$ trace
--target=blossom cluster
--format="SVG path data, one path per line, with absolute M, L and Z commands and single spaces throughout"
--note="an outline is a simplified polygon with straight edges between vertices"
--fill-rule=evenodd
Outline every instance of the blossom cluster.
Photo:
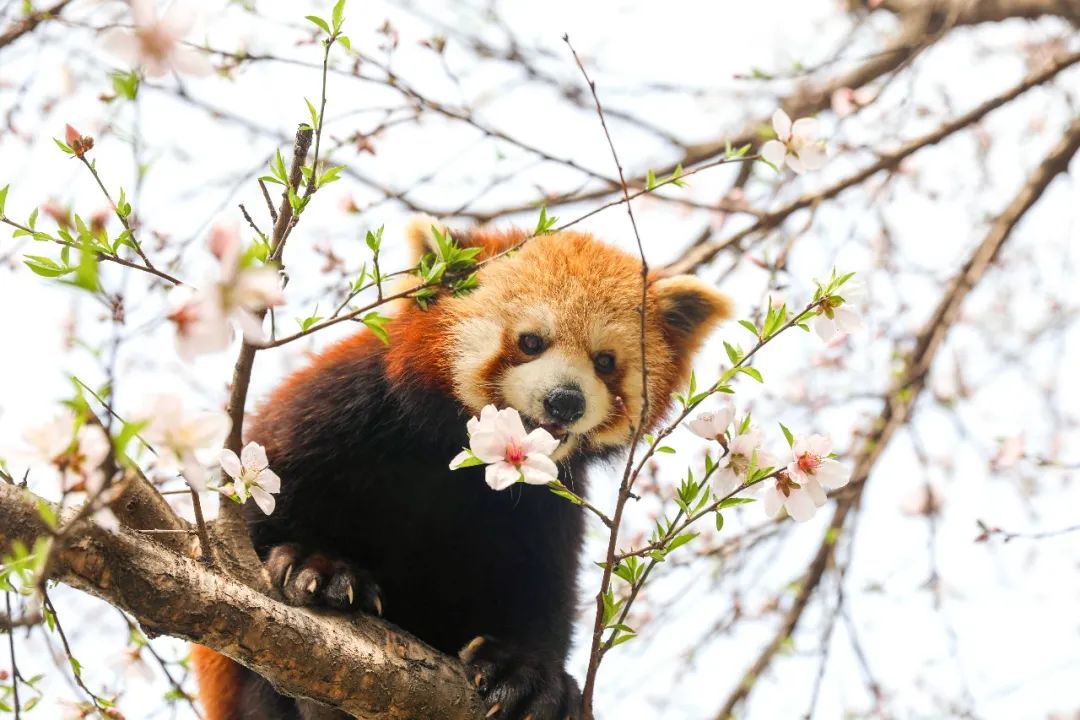
M 778 517 L 782 509 L 798 522 L 809 520 L 826 501 L 826 490 L 839 488 L 848 484 L 851 470 L 833 458 L 831 440 L 822 434 L 803 437 L 789 436 L 790 456 L 786 462 L 763 447 L 763 435 L 759 428 L 750 426 L 748 415 L 741 424 L 734 424 L 736 412 L 731 400 L 724 400 L 718 410 L 701 413 L 686 425 L 694 434 L 722 445 L 725 449 L 714 470 L 713 489 L 718 497 L 727 497 L 752 480 L 756 487 L 763 488 L 763 503 L 766 514 L 771 517 Z M 755 477 L 763 471 L 768 471 L 763 479 Z

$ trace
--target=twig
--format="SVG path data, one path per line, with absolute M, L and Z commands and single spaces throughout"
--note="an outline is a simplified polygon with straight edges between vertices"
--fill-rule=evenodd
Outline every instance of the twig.
M 1044 159 L 1003 212 L 996 217 L 984 239 L 953 278 L 937 307 L 916 339 L 915 347 L 907 356 L 905 371 L 892 383 L 882 412 L 865 439 L 854 468 L 849 486 L 840 492 L 836 508 L 821 542 L 798 585 L 798 593 L 773 637 L 747 669 L 716 715 L 717 720 L 728 720 L 736 709 L 749 695 L 755 683 L 796 628 L 833 557 L 837 541 L 849 515 L 860 500 L 874 467 L 897 430 L 909 421 L 913 409 L 925 386 L 928 371 L 950 328 L 957 321 L 962 304 L 974 286 L 984 278 L 1004 243 L 1010 238 L 1017 224 L 1037 201 L 1056 176 L 1067 170 L 1069 162 L 1080 146 L 1080 119 L 1075 119 L 1063 137 Z
M 97 710 L 102 713 L 109 705 L 105 702 L 84 683 L 82 676 L 81 663 L 75 658 L 57 612 L 44 586 L 39 588 L 45 608 L 51 615 L 55 629 L 60 639 L 77 685 L 91 700 Z
M 8 628 L 9 646 L 11 672 L 13 708 L 15 720 L 19 720 L 21 716 L 21 708 L 18 687 L 20 679 L 20 675 L 17 664 L 15 643 L 14 638 L 14 624 Z M 7 617 L 11 619 L 12 623 L 14 622 L 10 597 L 10 592 L 4 592 Z
M 585 719 L 590 720 L 593 716 L 592 706 L 596 677 L 603 653 L 601 645 L 604 630 L 605 596 L 610 585 L 618 536 L 624 509 L 631 493 L 636 474 L 632 474 L 635 448 L 648 421 L 649 413 L 648 372 L 646 348 L 646 321 L 649 266 L 644 252 L 643 245 L 633 212 L 624 172 L 604 116 L 603 108 L 596 91 L 596 84 L 589 76 L 567 34 L 563 34 L 563 40 L 567 45 L 592 94 L 597 114 L 618 173 L 625 205 L 638 247 L 641 263 L 641 292 L 639 308 L 639 349 L 641 361 L 641 407 L 638 420 L 634 425 L 630 448 L 610 525 L 607 551 L 600 586 L 596 596 L 596 608 L 593 626 L 589 662 L 583 694 Z
M 754 223 L 725 239 L 694 246 L 665 268 L 672 273 L 689 273 L 706 264 L 721 252 L 731 247 L 740 248 L 743 241 L 748 237 L 774 228 L 796 211 L 816 205 L 860 184 L 879 172 L 897 167 L 902 160 L 922 149 L 940 142 L 954 133 L 980 120 L 987 114 L 1011 101 L 1028 90 L 1045 83 L 1061 72 L 1080 61 L 1080 52 L 1074 52 L 1061 57 L 1044 69 L 1030 75 L 1023 81 L 1006 92 L 982 104 L 953 120 L 945 123 L 931 133 L 907 142 L 896 150 L 880 154 L 878 160 L 862 170 L 821 190 L 807 194 L 776 210 L 765 214 Z

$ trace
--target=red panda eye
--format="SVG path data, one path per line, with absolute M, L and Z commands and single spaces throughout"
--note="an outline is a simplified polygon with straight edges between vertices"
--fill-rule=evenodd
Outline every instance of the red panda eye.
M 594 357 L 594 366 L 597 371 L 602 374 L 606 374 L 612 372 L 615 368 L 616 363 L 614 355 L 608 352 L 601 352 Z
M 533 333 L 526 333 L 519 336 L 518 345 L 521 351 L 529 355 L 536 355 L 542 352 L 545 348 L 544 340 L 538 335 Z

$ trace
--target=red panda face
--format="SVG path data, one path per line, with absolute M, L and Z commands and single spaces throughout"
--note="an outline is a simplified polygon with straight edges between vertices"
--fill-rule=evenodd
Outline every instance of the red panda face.
M 440 297 L 431 312 L 438 313 L 440 365 L 454 396 L 474 414 L 487 404 L 516 408 L 531 427 L 542 426 L 562 441 L 553 458 L 560 460 L 576 450 L 595 451 L 627 445 L 641 414 L 643 398 L 641 336 L 642 281 L 640 259 L 581 234 L 565 232 L 531 239 L 518 250 L 485 264 L 479 272 L 479 288 L 464 297 Z M 712 327 L 731 313 L 728 299 L 694 277 L 651 278 L 646 295 L 645 348 L 649 396 L 648 424 L 652 427 L 669 407 L 671 393 L 687 380 L 692 355 Z M 481 260 L 515 244 L 522 234 L 476 231 L 457 240 L 463 245 L 479 245 L 486 248 Z

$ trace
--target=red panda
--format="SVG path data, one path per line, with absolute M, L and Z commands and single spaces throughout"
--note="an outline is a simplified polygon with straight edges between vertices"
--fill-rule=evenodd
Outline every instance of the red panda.
M 250 438 L 262 444 L 283 483 L 273 515 L 248 514 L 253 541 L 286 602 L 380 615 L 446 653 L 460 653 L 495 717 L 511 720 L 561 720 L 581 717 L 579 684 L 564 670 L 577 602 L 576 581 L 585 519 L 581 509 L 541 486 L 519 485 L 498 493 L 486 486 L 480 466 L 451 472 L 448 463 L 467 443 L 466 420 L 489 404 L 517 409 L 529 427 L 542 426 L 562 441 L 554 455 L 562 483 L 584 495 L 587 465 L 626 450 L 642 409 L 641 324 L 641 260 L 583 233 L 563 232 L 527 240 L 527 232 L 477 229 L 452 236 L 460 246 L 481 248 L 477 289 L 464 296 L 441 295 L 426 309 L 410 303 L 389 324 L 389 346 L 366 330 L 327 349 L 273 392 L 257 416 Z M 693 354 L 713 327 L 731 314 L 728 298 L 694 277 L 652 275 L 647 284 L 645 335 L 650 429 L 669 411 L 671 394 L 687 380 Z M 322 711 L 276 694 L 265 680 L 207 649 L 195 647 L 194 659 L 208 720 L 309 718 Z M 413 221 L 407 234 L 417 258 L 433 250 L 430 217 Z

